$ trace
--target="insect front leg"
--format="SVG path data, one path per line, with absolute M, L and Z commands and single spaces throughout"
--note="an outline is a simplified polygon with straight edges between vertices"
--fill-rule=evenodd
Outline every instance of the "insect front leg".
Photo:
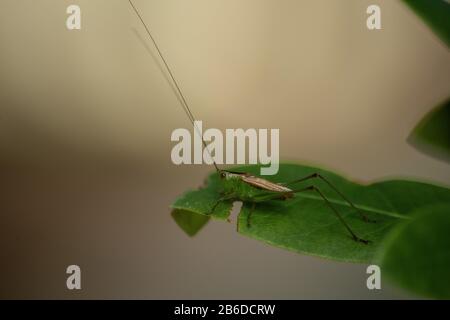
M 323 181 L 324 182 L 332 189 L 345 201 L 354 209 L 356 210 L 362 219 L 366 222 L 376 222 L 375 220 L 371 220 L 360 210 L 341 192 L 327 179 L 325 177 L 318 173 L 314 173 L 304 177 L 287 183 L 283 183 L 286 185 L 293 184 L 305 181 L 312 179 L 317 178 Z
M 219 204 L 224 201 L 230 200 L 234 198 L 234 195 L 232 194 L 226 194 L 219 198 L 214 204 L 211 209 L 207 214 L 210 215 L 212 215 Z

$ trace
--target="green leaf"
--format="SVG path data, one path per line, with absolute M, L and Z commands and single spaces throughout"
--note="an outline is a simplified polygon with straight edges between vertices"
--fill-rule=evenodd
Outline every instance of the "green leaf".
M 431 29 L 450 47 L 450 3 L 446 0 L 403 0 L 416 14 L 420 16 Z
M 437 107 L 424 117 L 412 132 L 407 141 L 420 150 L 432 156 L 449 161 L 450 157 L 450 97 L 449 99 Z
M 310 181 L 298 184 L 295 188 L 300 188 L 314 183 L 334 205 L 358 236 L 372 242 L 367 245 L 353 241 L 345 229 L 330 209 L 318 195 L 310 192 L 299 193 L 292 199 L 285 201 L 270 201 L 258 204 L 253 212 L 250 227 L 247 227 L 247 218 L 251 205 L 245 203 L 239 216 L 239 233 L 278 247 L 293 251 L 342 261 L 357 262 L 368 262 L 373 260 L 378 247 L 389 231 L 400 221 L 409 219 L 409 212 L 419 207 L 439 202 L 450 202 L 450 189 L 419 182 L 396 180 L 380 182 L 365 186 L 350 181 L 332 172 L 312 167 L 293 164 L 281 164 L 277 175 L 263 177 L 274 182 L 288 182 L 318 172 L 327 178 L 343 193 L 372 219 L 376 220 L 376 224 L 364 222 L 353 209 L 322 181 Z M 200 214 L 208 215 L 212 207 L 220 197 L 220 179 L 215 172 L 208 177 L 206 188 L 187 192 L 173 203 L 172 208 Z M 232 200 L 218 205 L 211 217 L 223 220 L 227 218 L 232 207 Z M 259 165 L 232 168 L 237 171 L 259 174 Z
M 445 204 L 438 204 L 418 209 L 414 214 L 414 219 L 398 225 L 387 238 L 381 252 L 380 263 L 382 270 L 382 275 L 400 286 L 417 294 L 433 298 L 444 299 L 450 299 L 450 203 Z
M 195 213 L 190 211 L 180 210 L 173 210 L 171 215 L 180 228 L 184 230 L 189 236 L 193 236 L 209 221 L 210 217 L 205 215 Z

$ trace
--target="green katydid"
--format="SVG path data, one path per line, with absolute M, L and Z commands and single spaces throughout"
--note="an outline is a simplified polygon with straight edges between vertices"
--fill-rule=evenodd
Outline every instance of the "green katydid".
M 353 240 L 366 244 L 370 242 L 357 236 L 338 211 L 327 198 L 316 186 L 312 185 L 298 189 L 294 189 L 291 185 L 314 179 L 319 179 L 324 182 L 358 213 L 365 222 L 371 222 L 366 215 L 362 212 L 327 179 L 319 173 L 314 173 L 287 183 L 275 183 L 263 178 L 244 172 L 238 172 L 220 169 L 210 153 L 211 160 L 214 166 L 221 179 L 220 180 L 222 191 L 221 197 L 213 204 L 209 214 L 212 214 L 216 208 L 221 202 L 228 201 L 240 201 L 251 204 L 251 208 L 247 216 L 247 226 L 251 227 L 251 216 L 257 204 L 272 200 L 288 200 L 294 197 L 296 193 L 311 191 L 315 192 L 320 196 L 342 224 L 350 235 Z M 168 73 L 180 98 L 180 103 L 189 119 L 191 123 L 200 135 L 204 146 L 209 154 L 209 149 L 195 124 L 195 119 L 185 98 L 170 68 L 150 31 L 139 12 L 131 0 L 128 0 L 131 6 L 145 29 Z M 238 217 L 237 228 L 239 228 L 239 217 Z

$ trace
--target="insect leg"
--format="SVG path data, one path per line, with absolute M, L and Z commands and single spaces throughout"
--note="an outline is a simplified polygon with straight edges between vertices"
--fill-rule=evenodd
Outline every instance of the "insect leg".
M 295 190 L 292 192 L 296 193 L 305 191 L 312 190 L 316 191 L 335 214 L 341 223 L 343 224 L 350 234 L 355 241 L 365 243 L 363 244 L 367 244 L 370 242 L 367 240 L 365 240 L 358 237 L 352 230 L 349 225 L 348 225 L 340 214 L 331 203 L 325 196 L 317 187 L 313 186 L 310 186 L 303 189 Z
M 234 195 L 228 195 L 230 194 L 226 195 L 225 195 L 218 199 L 212 207 L 208 214 L 209 215 L 213 214 L 215 210 L 220 203 L 224 201 L 233 199 L 234 197 Z
M 317 187 L 313 186 L 309 186 L 304 188 L 291 191 L 291 193 L 298 193 L 313 190 L 318 193 L 328 206 L 333 212 L 344 226 L 350 234 L 353 240 L 367 244 L 370 242 L 360 238 L 356 235 L 337 210 L 325 196 Z M 273 194 L 265 194 L 260 197 L 255 197 L 253 200 L 256 202 L 260 202 L 277 199 L 284 196 L 285 193 L 277 193 Z
M 375 222 L 374 220 L 370 220 L 367 216 L 367 215 L 362 212 L 341 192 L 327 179 L 320 174 L 318 173 L 314 173 L 300 179 L 295 180 L 284 184 L 292 184 L 301 182 L 306 181 L 310 179 L 318 178 L 322 180 L 324 182 L 332 189 L 354 209 L 356 210 L 362 219 L 366 222 Z
M 247 228 L 251 227 L 250 226 L 250 219 L 252 214 L 255 209 L 256 205 L 256 202 L 254 202 L 253 201 L 252 206 L 250 210 L 248 215 L 247 216 Z
M 240 211 L 237 216 L 236 221 L 236 231 L 239 232 L 239 222 L 241 214 L 244 208 L 245 203 L 244 203 Z M 256 205 L 257 204 L 253 202 L 249 213 L 247 216 L 247 227 L 249 227 L 249 218 L 251 214 L 254 210 Z

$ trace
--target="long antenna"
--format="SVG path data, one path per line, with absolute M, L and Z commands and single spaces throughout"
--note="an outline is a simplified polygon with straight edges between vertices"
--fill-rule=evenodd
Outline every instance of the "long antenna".
M 220 171 L 207 146 L 199 129 L 195 124 L 195 119 L 183 94 L 170 68 L 150 31 L 139 12 L 133 3 L 132 0 L 128 0 L 131 6 L 144 27 L 153 44 L 156 49 L 159 56 L 163 62 L 169 74 L 170 78 L 171 78 L 180 97 L 181 97 L 182 103 L 180 102 L 187 116 L 201 138 L 203 145 L 207 151 L 210 157 L 213 162 L 215 168 L 218 172 Z

